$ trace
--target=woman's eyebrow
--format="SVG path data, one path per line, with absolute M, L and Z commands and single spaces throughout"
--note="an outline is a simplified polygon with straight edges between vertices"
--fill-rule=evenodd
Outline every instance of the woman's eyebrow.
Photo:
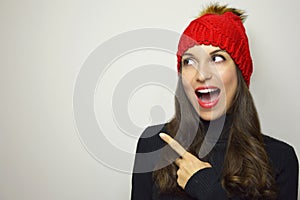
M 182 57 L 185 56 L 195 56 L 191 53 L 184 53 L 182 56 Z
M 227 51 L 220 49 L 218 49 L 214 51 L 209 53 L 211 55 L 212 55 L 219 52 L 223 52 L 227 53 Z
M 223 52 L 227 53 L 228 52 L 222 49 L 218 49 L 216 50 L 215 50 L 209 53 L 211 55 L 212 55 L 219 52 Z M 182 56 L 182 57 L 185 56 L 195 56 L 191 53 L 184 53 Z

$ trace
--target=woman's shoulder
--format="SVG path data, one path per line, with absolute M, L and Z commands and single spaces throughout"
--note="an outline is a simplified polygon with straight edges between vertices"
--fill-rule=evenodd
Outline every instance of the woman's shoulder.
M 290 164 L 294 165 L 298 165 L 298 161 L 295 150 L 294 149 L 291 145 L 283 141 L 272 137 L 267 135 L 264 135 L 263 137 L 265 145 L 266 150 L 269 156 L 271 161 L 277 170 L 281 170 L 281 169 L 285 168 L 285 165 Z
M 140 137 L 140 138 L 144 139 L 142 138 L 150 138 L 157 135 L 161 132 L 165 130 L 166 128 L 166 124 L 158 124 L 156 125 L 151 125 L 145 128 Z
M 165 124 L 158 124 L 160 125 L 155 125 L 147 127 L 142 133 L 138 140 L 137 144 L 135 160 L 135 166 L 134 168 L 135 172 L 141 172 L 139 171 L 145 172 L 145 171 L 149 172 L 154 170 L 159 160 L 160 156 L 160 149 L 166 145 L 158 135 L 160 132 L 164 132 L 165 128 Z
M 153 125 L 146 127 L 139 138 L 137 146 L 137 151 L 140 152 L 146 153 L 147 152 L 151 152 L 159 149 L 163 147 L 165 144 L 160 138 L 158 134 L 161 132 L 166 132 L 166 124 L 160 124 L 156 125 Z
M 263 139 L 266 146 L 267 150 L 276 152 L 278 151 L 283 152 L 281 151 L 286 152 L 293 151 L 293 147 L 289 144 L 283 141 L 267 135 L 263 135 Z

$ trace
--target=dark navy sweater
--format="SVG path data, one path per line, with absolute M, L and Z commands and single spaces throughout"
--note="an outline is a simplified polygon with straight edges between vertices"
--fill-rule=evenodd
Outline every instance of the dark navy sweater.
M 243 198 L 235 197 L 229 198 L 220 183 L 221 175 L 229 132 L 229 128 L 225 128 L 222 132 L 210 154 L 211 154 L 208 161 L 212 166 L 212 168 L 206 168 L 198 171 L 188 181 L 184 190 L 187 195 L 181 196 L 174 194 L 164 194 L 160 193 L 153 180 L 152 173 L 159 159 L 159 150 L 166 145 L 158 135 L 161 132 L 167 132 L 164 125 L 157 125 L 149 127 L 144 131 L 139 140 L 137 146 L 137 152 L 135 160 L 134 172 L 132 176 L 132 183 L 131 200 L 225 200 L 227 199 L 238 200 Z M 298 179 L 299 167 L 297 158 L 293 147 L 283 142 L 268 136 L 264 135 L 265 147 L 276 175 L 276 181 L 278 189 L 278 200 L 297 200 L 298 186 Z

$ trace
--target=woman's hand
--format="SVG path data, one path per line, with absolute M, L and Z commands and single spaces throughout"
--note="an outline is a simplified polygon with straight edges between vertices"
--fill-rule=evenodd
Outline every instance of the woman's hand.
M 177 181 L 178 185 L 184 189 L 188 181 L 191 177 L 193 174 L 202 169 L 206 168 L 210 168 L 212 166 L 207 162 L 203 162 L 193 155 L 185 150 L 178 142 L 168 135 L 164 133 L 160 133 L 159 135 L 168 145 L 180 155 L 180 158 L 175 159 L 175 163 L 179 168 L 177 172 Z

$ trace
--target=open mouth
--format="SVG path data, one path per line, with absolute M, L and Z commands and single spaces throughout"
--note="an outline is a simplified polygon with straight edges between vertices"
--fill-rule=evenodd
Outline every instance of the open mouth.
M 199 103 L 201 107 L 206 108 L 211 108 L 217 104 L 218 103 L 221 90 L 219 88 L 215 87 L 200 87 L 202 88 L 197 88 L 195 91 L 195 93 L 198 98 L 198 103 Z

